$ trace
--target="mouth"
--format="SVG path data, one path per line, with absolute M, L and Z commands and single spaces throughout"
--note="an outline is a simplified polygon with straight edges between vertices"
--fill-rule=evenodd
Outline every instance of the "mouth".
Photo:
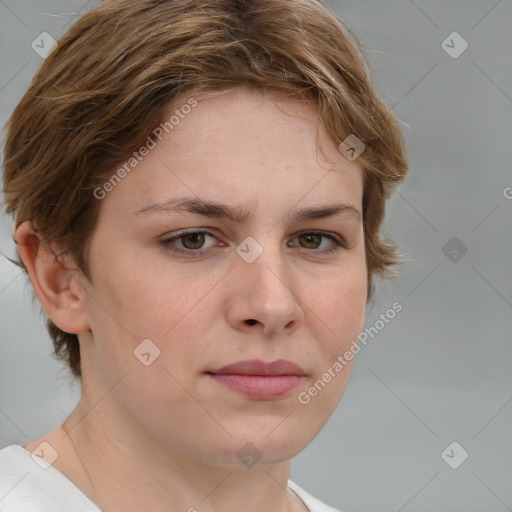
M 268 400 L 281 398 L 288 395 L 301 384 L 306 377 L 305 370 L 290 361 L 281 359 L 270 362 L 266 362 L 259 360 L 252 360 L 240 361 L 206 373 L 218 384 L 235 392 L 257 400 Z

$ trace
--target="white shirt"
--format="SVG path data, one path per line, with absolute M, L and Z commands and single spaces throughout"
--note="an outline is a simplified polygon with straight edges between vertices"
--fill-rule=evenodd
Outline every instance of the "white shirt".
M 34 456 L 20 445 L 12 444 L 0 450 L 0 511 L 6 512 L 102 512 L 70 479 L 51 465 L 45 468 L 33 459 Z M 307 507 L 310 512 L 341 512 L 330 507 L 306 492 L 289 479 L 288 487 Z

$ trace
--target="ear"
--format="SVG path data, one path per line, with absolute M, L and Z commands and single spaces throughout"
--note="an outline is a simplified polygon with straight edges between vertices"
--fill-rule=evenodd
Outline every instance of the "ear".
M 25 221 L 15 229 L 15 238 L 20 255 L 27 269 L 35 291 L 45 311 L 57 327 L 66 333 L 78 334 L 90 329 L 85 300 L 85 291 L 80 280 L 85 279 L 70 257 L 61 253 L 57 245 L 45 242 L 41 233 L 36 230 L 30 221 Z

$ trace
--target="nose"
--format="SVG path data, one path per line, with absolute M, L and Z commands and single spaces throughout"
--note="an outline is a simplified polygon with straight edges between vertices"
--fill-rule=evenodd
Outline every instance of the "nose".
M 228 302 L 227 320 L 234 329 L 250 332 L 256 330 L 260 330 L 262 334 L 267 336 L 288 335 L 295 331 L 304 321 L 304 313 L 296 288 L 297 282 L 293 277 L 292 270 L 286 263 L 283 256 L 278 248 L 272 249 L 265 247 L 262 254 L 252 263 L 248 263 L 241 258 L 237 259 L 235 268 L 230 274 L 231 281 Z

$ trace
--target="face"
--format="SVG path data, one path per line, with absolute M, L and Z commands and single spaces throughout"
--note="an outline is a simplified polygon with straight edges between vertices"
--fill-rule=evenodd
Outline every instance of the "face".
M 291 459 L 310 442 L 326 422 L 343 394 L 353 361 L 337 372 L 332 366 L 348 350 L 363 327 L 367 293 L 367 281 L 362 218 L 362 170 L 356 161 L 348 161 L 321 128 L 316 113 L 304 103 L 289 100 L 277 107 L 275 98 L 236 88 L 219 96 L 200 99 L 174 126 L 101 201 L 99 220 L 90 244 L 91 282 L 85 284 L 84 301 L 90 327 L 89 339 L 80 334 L 84 389 L 111 389 L 108 414 L 123 419 L 123 427 L 145 439 L 148 433 L 165 449 L 204 462 L 228 466 L 241 463 L 236 453 L 248 442 L 263 464 Z M 323 152 L 317 151 L 317 129 Z

